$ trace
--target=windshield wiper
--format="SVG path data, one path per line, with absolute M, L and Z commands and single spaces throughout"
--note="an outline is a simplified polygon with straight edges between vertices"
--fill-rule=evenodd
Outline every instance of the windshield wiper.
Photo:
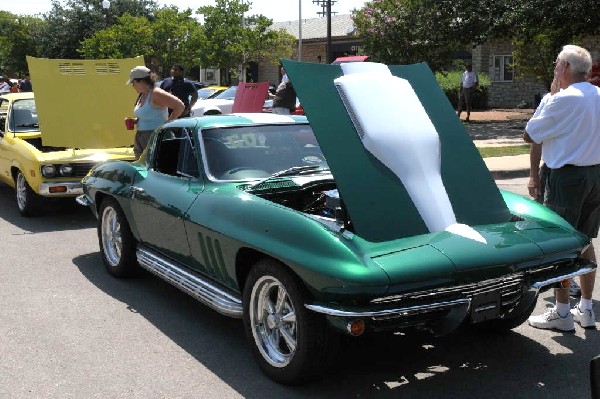
M 249 186 L 246 190 L 249 191 L 263 183 L 272 179 L 282 177 L 296 175 L 308 174 L 314 172 L 325 172 L 331 170 L 328 168 L 322 168 L 318 165 L 307 165 L 303 166 L 296 166 L 276 172 L 268 177 L 263 179 L 256 183 Z

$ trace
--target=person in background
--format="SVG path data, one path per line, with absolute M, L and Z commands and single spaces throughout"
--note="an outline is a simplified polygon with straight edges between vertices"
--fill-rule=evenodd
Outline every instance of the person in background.
M 198 99 L 198 93 L 196 88 L 192 82 L 184 78 L 184 66 L 177 64 L 171 68 L 171 77 L 164 79 L 160 86 L 160 88 L 174 95 L 182 101 L 185 107 L 183 112 L 179 117 L 186 117 L 190 115 L 191 108 L 194 106 Z M 169 113 L 171 113 L 173 109 L 169 109 Z
M 600 221 L 600 121 L 597 117 L 600 113 L 600 88 L 593 85 L 587 80 L 592 64 L 590 53 L 582 47 L 567 44 L 558 55 L 555 64 L 554 74 L 559 83 L 560 91 L 548 98 L 540 110 L 527 123 L 524 138 L 525 142 L 533 142 L 541 146 L 542 157 L 549 169 L 544 196 L 544 204 L 560 215 L 576 229 L 591 239 L 597 237 Z M 592 297 L 596 271 L 580 276 L 581 300 L 570 310 L 569 291 L 565 288 L 555 289 L 556 305 L 542 315 L 529 317 L 528 323 L 535 328 L 573 331 L 575 321 L 585 328 L 595 328 L 595 316 L 592 306 Z M 584 258 L 596 262 L 594 249 L 591 245 L 580 255 Z
M 0 76 L 0 94 L 4 94 L 12 92 L 11 91 L 11 87 L 13 86 L 9 79 L 2 76 Z
M 467 112 L 466 122 L 470 122 L 470 118 L 472 99 L 472 95 L 478 84 L 478 78 L 476 73 L 472 69 L 472 65 L 470 62 L 465 64 L 465 70 L 461 77 L 457 114 L 460 119 L 463 109 Z
M 29 73 L 26 73 L 25 75 L 25 79 L 20 82 L 19 88 L 21 92 L 31 92 L 33 91 Z
M 12 85 L 10 89 L 10 92 L 13 93 L 18 93 L 20 92 L 20 88 L 19 90 L 21 80 L 17 80 L 17 82 L 12 82 L 11 81 Z
M 175 96 L 155 86 L 155 81 L 151 75 L 151 70 L 144 66 L 137 66 L 131 70 L 129 79 L 126 84 L 131 84 L 135 91 L 139 94 L 134 107 L 135 121 L 137 128 L 134 145 L 134 153 L 138 158 L 144 150 L 148 142 L 153 131 L 166 122 L 177 119 L 182 113 L 185 107 L 183 102 Z M 171 115 L 167 112 L 169 108 L 172 109 Z
M 273 101 L 272 113 L 277 114 L 290 115 L 292 111 L 296 109 L 296 98 L 297 96 L 295 90 L 286 73 L 284 68 L 281 67 L 282 80 L 277 88 L 275 93 L 275 97 Z

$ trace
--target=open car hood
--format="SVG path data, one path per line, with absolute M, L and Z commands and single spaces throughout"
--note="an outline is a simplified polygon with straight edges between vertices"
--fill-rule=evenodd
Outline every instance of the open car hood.
M 128 116 L 132 116 L 136 93 L 130 86 L 125 84 L 133 67 L 144 64 L 143 57 L 123 59 L 95 60 L 68 60 L 35 58 L 27 56 L 29 70 L 35 81 L 35 98 L 42 141 L 45 146 L 76 148 L 93 148 L 97 149 L 129 146 L 133 143 L 135 131 L 126 130 L 123 120 Z
M 283 60 L 283 64 L 296 90 L 322 150 L 333 173 L 356 234 L 369 241 L 380 242 L 432 232 L 407 189 L 405 182 L 377 156 L 368 151 L 333 81 L 344 75 L 341 66 Z M 471 226 L 510 222 L 512 216 L 481 157 L 426 63 L 402 66 L 390 66 L 389 70 L 394 77 L 407 81 L 418 99 L 402 106 L 402 93 L 392 94 L 381 109 L 376 109 L 378 126 L 389 126 L 399 114 L 406 111 L 403 107 L 419 106 L 425 112 L 431 126 L 439 138 L 439 172 L 447 197 L 447 202 L 457 223 Z M 383 86 L 381 91 L 377 89 L 361 92 L 361 96 L 384 96 L 389 90 Z M 387 148 L 398 157 L 407 157 L 414 154 L 399 149 Z M 392 135 L 415 134 L 400 127 Z M 428 180 L 419 178 L 415 183 L 417 187 L 428 184 Z M 421 206 L 428 206 L 427 201 L 436 202 L 436 196 L 429 196 Z M 368 86 L 375 88 L 376 84 L 369 82 Z M 428 217 L 435 222 L 435 217 Z M 358 65 L 368 63 L 352 63 Z

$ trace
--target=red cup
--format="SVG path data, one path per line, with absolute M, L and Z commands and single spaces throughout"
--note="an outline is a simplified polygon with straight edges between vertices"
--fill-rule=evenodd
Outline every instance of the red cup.
M 135 118 L 129 117 L 128 117 L 124 120 L 127 131 L 128 130 L 134 130 L 135 124 Z

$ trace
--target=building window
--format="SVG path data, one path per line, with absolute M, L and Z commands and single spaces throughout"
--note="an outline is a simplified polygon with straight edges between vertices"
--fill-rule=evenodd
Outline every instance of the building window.
M 501 82 L 512 81 L 514 80 L 513 59 L 513 55 L 496 55 L 490 57 L 489 75 L 492 81 L 497 82 Z

